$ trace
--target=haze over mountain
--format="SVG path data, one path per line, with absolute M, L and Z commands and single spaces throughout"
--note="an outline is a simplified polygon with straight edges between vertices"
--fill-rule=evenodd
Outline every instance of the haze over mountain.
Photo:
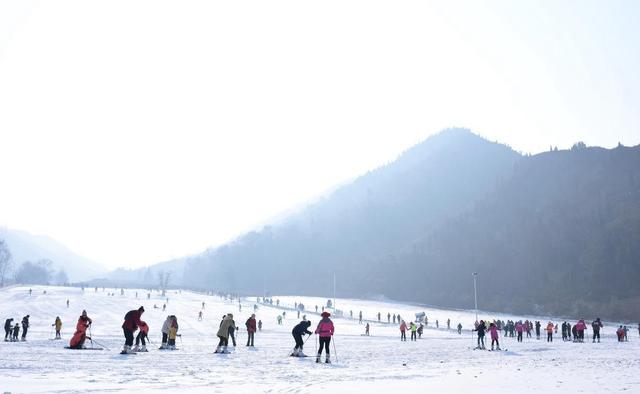
M 14 270 L 17 270 L 21 264 L 27 261 L 34 263 L 40 260 L 51 260 L 53 269 L 58 270 L 63 269 L 66 273 L 70 282 L 86 280 L 105 273 L 106 269 L 102 265 L 75 253 L 59 242 L 45 235 L 34 235 L 24 231 L 0 227 L 0 238 L 6 242 L 7 246 L 11 253 Z
M 340 296 L 385 297 L 449 307 L 469 308 L 473 306 L 472 272 L 478 272 L 478 294 L 482 308 L 508 311 L 565 314 L 595 313 L 609 317 L 624 317 L 636 310 L 640 292 L 634 285 L 640 278 L 640 147 L 588 148 L 581 143 L 568 150 L 523 156 L 504 145 L 488 141 L 464 129 L 447 129 L 404 152 L 397 160 L 368 173 L 279 222 L 247 234 L 230 243 L 178 261 L 164 263 L 162 269 L 176 271 L 175 279 L 185 286 L 251 293 L 331 295 L 335 272 Z M 146 271 L 138 270 L 119 277 L 140 280 Z

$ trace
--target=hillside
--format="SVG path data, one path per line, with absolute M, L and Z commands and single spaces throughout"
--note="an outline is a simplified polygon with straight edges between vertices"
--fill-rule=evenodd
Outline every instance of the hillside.
M 64 269 L 68 277 L 71 282 L 86 280 L 106 272 L 106 268 L 97 263 L 75 253 L 59 242 L 49 237 L 41 235 L 35 235 L 22 231 L 0 227 L 0 239 L 4 239 L 12 255 L 14 269 L 17 269 L 23 262 L 28 261 L 35 262 L 42 259 L 47 259 L 52 261 L 54 270 Z

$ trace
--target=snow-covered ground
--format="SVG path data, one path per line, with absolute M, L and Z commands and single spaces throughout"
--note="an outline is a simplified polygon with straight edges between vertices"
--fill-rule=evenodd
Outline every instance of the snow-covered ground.
M 460 321 L 468 330 L 474 319 L 472 312 L 431 309 L 394 303 L 341 299 L 337 299 L 337 308 L 345 312 L 345 318 L 333 318 L 336 327 L 334 364 L 315 364 L 313 357 L 299 359 L 287 356 L 293 347 L 291 329 L 299 320 L 294 311 L 288 309 L 283 325 L 276 325 L 276 316 L 284 311 L 275 307 L 275 300 L 279 298 L 281 307 L 292 307 L 295 301 L 304 303 L 307 310 L 315 311 L 315 304 L 320 307 L 327 299 L 307 297 L 273 297 L 274 307 L 259 305 L 256 315 L 263 323 L 263 331 L 256 333 L 256 350 L 246 348 L 244 322 L 253 311 L 255 298 L 243 298 L 241 313 L 237 302 L 190 292 L 169 292 L 166 313 L 152 306 L 162 307 L 164 300 L 156 291 L 147 299 L 145 290 L 126 290 L 124 295 L 107 296 L 113 289 L 102 290 L 35 286 L 30 296 L 27 287 L 13 287 L 0 290 L 0 320 L 12 317 L 18 321 L 29 313 L 31 324 L 27 342 L 0 342 L 0 392 L 82 393 L 87 392 L 320 392 L 390 392 L 394 390 L 410 390 L 448 392 L 577 392 L 640 392 L 640 378 L 636 374 L 640 365 L 640 342 L 636 325 L 630 332 L 630 342 L 617 343 L 614 324 L 606 323 L 601 344 L 563 342 L 557 337 L 553 343 L 530 338 L 519 344 L 512 338 L 501 338 L 503 352 L 473 351 L 474 342 L 467 329 L 459 336 L 453 329 Z M 150 325 L 151 352 L 122 357 L 118 353 L 124 341 L 121 328 L 124 313 L 141 305 L 147 309 L 142 318 Z M 93 322 L 92 337 L 111 349 L 102 351 L 74 351 L 65 349 L 81 310 L 86 309 Z M 387 313 L 400 313 L 408 322 L 420 311 L 426 311 L 430 325 L 420 341 L 400 343 L 397 325 L 385 323 Z M 222 314 L 233 312 L 239 331 L 237 351 L 228 355 L 212 354 L 218 340 L 215 336 Z M 156 350 L 160 337 L 160 328 L 167 314 L 177 314 L 183 339 L 177 342 L 180 351 L 169 352 Z M 355 318 L 361 309 L 366 320 L 377 320 L 377 313 L 381 312 L 383 323 L 371 322 L 371 337 L 362 336 L 365 326 L 348 318 L 351 309 Z M 63 341 L 54 341 L 51 325 L 57 315 L 63 320 Z M 314 354 L 315 337 L 311 337 L 305 347 L 307 354 Z M 307 316 L 315 325 L 319 319 L 317 313 L 307 312 Z M 202 303 L 206 302 L 203 322 L 197 319 Z M 483 313 L 480 318 L 517 318 Z M 451 318 L 452 331 L 446 329 L 446 319 Z M 440 322 L 440 330 L 433 327 L 437 318 Z

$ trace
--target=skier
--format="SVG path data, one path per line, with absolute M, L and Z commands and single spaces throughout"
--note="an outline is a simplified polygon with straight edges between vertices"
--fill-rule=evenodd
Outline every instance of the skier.
M 360 311 L 359 314 L 359 324 L 362 324 L 362 311 Z
M 437 318 L 436 321 L 436 328 L 439 328 L 439 322 Z
M 5 321 L 4 330 L 5 328 L 5 342 L 10 340 L 12 335 L 12 325 L 13 318 L 10 318 Z
M 424 325 L 421 323 L 417 330 L 419 340 L 420 338 L 421 340 L 421 337 L 423 333 Z
M 379 323 L 381 320 L 381 316 L 380 312 L 378 312 L 377 316 L 378 318 Z
M 484 338 L 486 329 L 485 321 L 481 320 L 477 326 L 473 331 L 477 331 L 477 339 L 478 345 L 476 349 L 480 349 L 484 350 L 485 348 Z M 520 334 L 520 339 L 521 337 L 521 332 Z
M 205 302 L 202 302 L 202 308 L 204 311 L 205 307 Z
M 277 317 L 277 324 L 280 325 L 282 324 L 282 317 L 283 316 L 279 315 Z
M 541 334 L 541 323 L 538 321 L 537 320 L 535 324 L 535 328 L 536 336 L 537 340 L 540 340 Z
M 547 342 L 553 342 L 553 340 L 554 324 L 551 322 L 549 322 L 546 328 L 547 334 Z
M 258 330 L 261 331 L 262 327 L 262 322 L 260 319 L 258 322 Z
M 247 329 L 248 339 L 247 337 L 247 342 L 246 346 L 254 347 L 254 335 L 256 331 L 256 323 L 255 314 L 252 314 L 250 318 L 246 321 L 245 325 Z
M 202 311 L 199 311 L 198 317 L 198 321 L 202 321 L 203 317 L 203 315 Z
M 133 353 L 131 349 L 133 345 L 134 338 L 133 333 L 137 330 L 141 323 L 140 317 L 144 312 L 144 307 L 142 306 L 136 310 L 132 310 L 126 313 L 122 327 L 125 338 L 125 344 L 121 353 L 122 354 L 128 354 Z
M 369 336 L 369 334 L 370 326 L 368 322 L 365 327 L 365 336 Z
M 417 327 L 415 323 L 410 321 L 409 328 L 411 332 L 411 341 L 417 341 Z
M 593 334 L 593 341 L 591 342 L 595 343 L 597 337 L 598 343 L 600 343 L 600 330 L 603 326 L 601 321 L 599 317 L 596 320 L 592 322 Z
M 517 340 L 518 342 L 522 342 L 523 340 L 523 326 L 522 321 L 518 321 L 515 325 L 515 327 L 517 334 Z
M 573 332 L 572 327 L 570 323 L 567 323 L 567 338 L 570 342 L 572 339 L 572 334 Z
M 574 325 L 571 329 L 571 330 L 573 337 L 573 342 L 577 342 L 579 341 L 577 329 L 577 325 Z
M 393 324 L 396 324 L 396 316 L 397 315 L 393 314 Z M 639 325 L 640 327 L 640 324 Z
M 616 334 L 619 342 L 623 342 L 624 340 L 624 334 L 625 336 L 624 330 L 622 325 L 616 330 Z
M 578 341 L 580 342 L 584 342 L 584 332 L 586 328 L 586 323 L 585 325 L 584 319 L 580 319 L 578 323 L 576 324 L 576 328 L 578 335 Z
M 58 315 L 58 317 L 56 317 L 54 324 L 51 325 L 55 327 L 55 330 L 56 332 L 55 339 L 61 339 L 60 333 L 62 324 L 61 320 Z
M 172 317 L 170 314 L 166 319 L 161 329 L 162 335 L 162 340 L 161 345 L 159 349 L 166 349 L 168 340 L 169 329 L 171 325 L 172 321 Z
M 561 328 L 562 336 L 562 340 L 565 341 L 567 340 L 567 325 L 566 321 L 562 323 Z
M 448 317 L 447 322 L 447 330 L 450 330 L 450 320 Z
M 20 325 L 17 323 L 16 323 L 13 329 L 13 336 L 12 341 L 16 342 L 18 341 L 18 337 L 20 329 Z
M 494 342 L 496 346 L 496 350 L 501 350 L 499 345 L 498 334 L 498 328 L 495 323 L 490 323 L 489 330 L 491 337 L 491 349 L 493 352 L 494 348 Z
M 231 337 L 233 346 L 235 349 L 236 345 L 235 332 L 236 328 L 235 321 L 232 320 L 232 324 L 233 323 L 229 328 L 229 336 Z
M 400 325 L 401 339 L 401 341 L 406 341 L 406 334 L 407 326 L 405 322 L 403 320 Z
M 219 343 L 214 353 L 228 353 L 227 348 L 228 344 L 228 340 L 230 328 L 233 324 L 233 318 L 232 313 L 224 316 L 219 329 L 217 335 L 219 339 Z
M 330 318 L 330 313 L 325 311 L 321 314 L 322 318 L 317 327 L 315 333 L 319 335 L 319 348 L 315 362 L 319 364 L 323 348 L 324 346 L 326 355 L 325 363 L 330 363 L 330 351 L 329 347 L 331 339 L 334 333 L 334 326 Z
M 22 320 L 22 324 L 23 332 L 21 338 L 22 341 L 26 341 L 26 337 L 29 326 L 29 315 L 26 315 Z
M 178 336 L 177 332 L 179 327 L 178 325 L 177 318 L 175 315 L 171 315 L 171 318 L 169 326 L 168 335 L 167 349 L 172 350 L 176 350 L 176 343 L 175 345 L 176 337 Z
M 148 339 L 148 335 L 149 327 L 144 321 L 141 321 L 139 326 L 140 330 L 137 335 L 135 341 L 135 345 L 133 349 L 133 352 L 147 352 L 145 338 Z M 139 346 L 141 341 L 142 345 L 140 348 Z
M 75 349 L 79 349 L 84 348 L 84 343 L 87 337 L 86 335 L 86 331 L 90 326 L 92 324 L 92 320 L 87 316 L 86 310 L 83 310 L 81 315 L 78 320 L 76 327 L 76 331 L 71 339 L 69 344 L 69 348 Z
M 166 309 L 166 304 L 163 304 L 162 311 L 163 309 L 163 313 Z
M 457 327 L 458 334 L 461 335 L 462 327 L 461 323 L 459 323 Z
M 391 319 L 391 314 L 389 313 L 388 312 L 387 317 L 388 323 L 390 323 Z M 639 325 L 640 327 L 640 324 Z
M 291 356 L 298 357 L 307 357 L 303 352 L 304 341 L 302 340 L 302 336 L 305 334 L 311 335 L 312 333 L 308 330 L 311 325 L 311 321 L 302 321 L 294 327 L 292 331 L 292 335 L 296 344 L 292 353 Z
M 67 298 L 66 303 L 67 308 L 69 308 L 69 298 L 68 300 Z

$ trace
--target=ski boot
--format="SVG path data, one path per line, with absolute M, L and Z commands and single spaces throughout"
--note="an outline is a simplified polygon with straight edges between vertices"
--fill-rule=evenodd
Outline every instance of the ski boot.
M 221 346 L 217 346 L 214 352 L 215 353 L 220 353 L 221 351 Z
M 135 345 L 132 349 L 131 351 L 134 352 L 138 352 L 139 350 L 139 349 L 138 345 Z
M 307 357 L 307 355 L 306 355 L 300 350 L 297 355 L 299 357 Z
M 330 358 L 330 357 L 328 354 L 325 361 L 326 364 L 330 364 L 331 363 Z
M 320 357 L 321 357 L 319 353 L 316 358 L 316 363 L 320 363 Z
M 299 351 L 298 349 L 294 349 L 292 353 L 291 354 L 292 357 L 298 357 L 299 355 Z
M 138 350 L 138 351 L 143 352 L 148 352 L 147 348 L 146 350 L 146 345 L 141 346 Z
M 130 354 L 134 353 L 131 348 L 131 346 L 125 345 L 123 348 L 122 352 L 119 354 Z

